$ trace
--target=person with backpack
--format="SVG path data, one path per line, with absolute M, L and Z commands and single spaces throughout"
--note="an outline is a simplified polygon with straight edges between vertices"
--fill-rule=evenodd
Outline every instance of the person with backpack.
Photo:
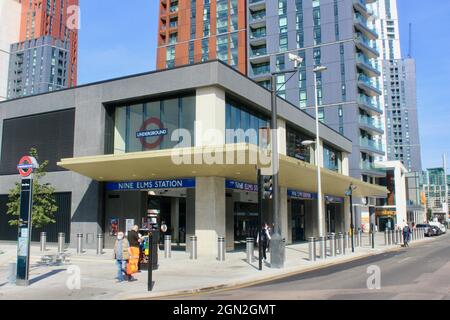
M 263 258 L 265 262 L 267 259 L 266 253 L 268 246 L 269 242 L 271 238 L 269 231 L 268 224 L 266 223 L 265 222 L 262 226 L 261 232 L 259 232 L 257 238 L 257 242 L 259 246 L 262 246 Z M 260 236 L 261 234 L 261 238 L 260 240 Z
M 411 230 L 408 224 L 406 224 L 403 228 L 402 232 L 403 232 L 404 247 L 409 247 L 409 243 L 410 239 Z

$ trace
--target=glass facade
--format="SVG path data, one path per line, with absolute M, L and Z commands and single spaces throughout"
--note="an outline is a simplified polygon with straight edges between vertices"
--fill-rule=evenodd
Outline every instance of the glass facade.
M 311 150 L 310 146 L 306 146 L 302 145 L 302 141 L 315 140 L 309 136 L 289 127 L 288 126 L 286 134 L 287 144 L 286 143 L 287 151 L 287 155 L 289 156 L 305 162 L 311 163 Z
M 182 141 L 193 146 L 194 133 L 195 111 L 195 96 L 185 96 L 130 105 L 122 106 L 115 109 L 114 153 L 123 153 L 165 149 L 174 148 L 181 140 L 181 138 L 172 140 L 172 136 L 175 130 L 180 128 L 188 130 L 191 136 L 191 141 Z
M 324 145 L 323 150 L 324 154 L 323 156 L 324 160 L 324 164 L 323 164 L 326 169 L 338 172 L 342 172 L 342 156 L 341 152 L 338 151 L 333 148 L 326 145 Z
M 243 105 L 235 100 L 227 99 L 226 104 L 226 127 L 227 131 L 226 140 L 226 144 L 237 143 L 248 143 L 256 145 L 259 145 L 259 129 L 264 128 L 269 128 L 270 124 L 267 116 L 251 111 Z M 237 129 L 241 129 L 245 132 L 250 133 L 248 134 L 229 134 Z

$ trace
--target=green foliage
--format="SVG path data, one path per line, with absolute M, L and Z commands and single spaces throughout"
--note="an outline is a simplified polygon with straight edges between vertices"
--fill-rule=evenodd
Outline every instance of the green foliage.
M 35 228 L 40 228 L 46 225 L 57 222 L 54 219 L 54 215 L 58 209 L 54 195 L 55 190 L 50 183 L 40 183 L 40 181 L 46 174 L 46 168 L 48 165 L 48 160 L 41 163 L 34 173 L 33 188 L 32 227 Z M 14 188 L 10 190 L 8 197 L 7 214 L 14 218 L 8 222 L 12 226 L 17 226 L 20 209 L 20 184 L 16 183 Z M 38 153 L 35 148 L 31 148 L 29 155 L 36 158 L 39 163 Z
M 427 211 L 427 215 L 428 221 L 433 221 L 433 214 L 432 209 L 428 208 Z

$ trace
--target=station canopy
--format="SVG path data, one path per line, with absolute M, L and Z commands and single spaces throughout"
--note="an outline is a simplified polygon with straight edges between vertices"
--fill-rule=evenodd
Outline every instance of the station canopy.
M 173 149 L 81 157 L 63 159 L 57 164 L 61 167 L 100 182 L 115 182 L 202 177 L 221 177 L 251 183 L 256 183 L 257 167 L 263 168 L 263 172 L 269 172 L 265 161 L 260 156 L 260 149 L 256 146 L 248 144 L 229 144 L 229 145 Z M 279 183 L 281 187 L 309 192 L 317 192 L 317 167 L 311 164 L 280 154 Z M 326 169 L 321 169 L 322 189 L 325 194 L 344 197 L 351 183 L 356 186 L 352 196 L 359 197 L 386 197 L 388 190 L 382 186 L 370 184 Z M 265 153 L 266 157 L 271 157 Z

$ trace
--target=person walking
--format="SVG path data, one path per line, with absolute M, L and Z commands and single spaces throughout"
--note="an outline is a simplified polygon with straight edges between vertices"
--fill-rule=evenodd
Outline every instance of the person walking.
M 118 232 L 114 247 L 114 258 L 116 261 L 118 269 L 117 278 L 118 282 L 122 282 L 126 280 L 127 270 L 126 272 L 127 262 L 130 258 L 129 249 L 129 245 L 128 241 L 124 236 L 124 232 Z
M 134 225 L 131 230 L 128 231 L 128 240 L 130 248 L 130 258 L 127 265 L 127 273 L 129 277 L 128 281 L 133 281 L 136 279 L 132 276 L 139 271 L 140 246 L 140 242 L 142 241 L 141 237 L 138 232 L 140 228 L 136 225 Z
M 265 262 L 267 259 L 266 253 L 268 246 L 269 242 L 271 238 L 269 231 L 268 224 L 266 223 L 265 222 L 262 226 L 261 232 L 257 234 L 257 240 L 258 246 L 261 246 L 262 248 L 263 258 Z M 260 240 L 260 236 L 261 234 L 261 238 Z
M 407 223 L 402 230 L 403 233 L 404 247 L 409 247 L 409 242 L 411 231 L 411 230 Z

